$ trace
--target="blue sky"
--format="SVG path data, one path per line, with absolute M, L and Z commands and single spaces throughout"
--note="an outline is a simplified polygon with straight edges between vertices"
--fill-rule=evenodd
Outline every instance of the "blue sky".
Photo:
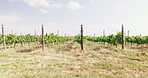
M 147 35 L 148 33 L 148 21 L 147 23 L 148 17 L 148 0 L 0 0 L 0 24 L 4 24 L 6 34 L 8 34 L 12 31 L 10 30 L 13 29 L 14 33 L 18 34 L 22 33 L 23 34 L 27 34 L 29 33 L 34 34 L 34 30 L 36 29 L 38 34 L 42 33 L 41 32 L 41 25 L 44 24 L 46 33 L 54 33 L 58 30 L 60 31 L 60 35 L 64 35 L 65 33 L 68 35 L 75 35 L 79 33 L 80 31 L 80 25 L 83 24 L 84 26 L 84 31 L 85 35 L 93 35 L 94 33 L 98 36 L 102 35 L 103 28 L 104 29 L 105 29 L 107 35 L 111 34 L 115 34 L 117 31 L 121 31 L 121 25 L 124 24 L 125 30 L 125 34 L 129 29 L 130 31 L 130 35 L 138 35 L 142 34 L 143 35 Z

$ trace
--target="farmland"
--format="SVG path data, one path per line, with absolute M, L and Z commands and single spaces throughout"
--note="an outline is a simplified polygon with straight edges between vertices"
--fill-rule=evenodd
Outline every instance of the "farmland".
M 31 34 L 23 35 L 17 35 L 11 34 L 7 35 L 1 34 L 0 37 L 1 48 L 0 51 L 0 77 L 3 78 L 136 78 L 134 77 L 141 78 L 147 78 L 148 72 L 148 36 L 127 36 L 126 35 L 124 39 L 123 32 L 119 32 L 116 34 L 106 35 L 97 37 L 83 36 L 83 29 L 81 25 L 81 34 L 79 34 L 75 36 L 63 36 L 55 35 L 54 33 L 50 34 L 45 33 L 47 34 L 44 35 L 44 31 L 42 26 L 42 35 L 29 35 Z M 124 49 L 123 47 L 124 44 Z
M 148 19 L 148 0 L 84 0 L 21 0 L 0 0 L 0 39 L 0 78 L 148 78 Z

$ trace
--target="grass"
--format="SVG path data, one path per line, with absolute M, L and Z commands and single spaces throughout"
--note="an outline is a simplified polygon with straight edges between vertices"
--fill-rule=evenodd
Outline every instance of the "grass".
M 107 52 L 104 54 L 112 55 L 116 55 L 118 53 L 114 52 Z
M 92 53 L 92 58 L 97 57 L 99 57 L 99 54 L 96 53 Z
M 31 43 L 27 44 L 29 43 L 24 43 L 22 47 L 20 43 L 17 43 L 15 49 L 18 50 L 23 49 L 36 47 L 37 45 L 40 46 L 42 46 L 40 44 L 36 43 L 32 42 L 34 43 Z
M 0 57 L 10 56 L 9 55 L 9 53 L 7 52 L 0 52 Z
M 109 62 L 96 62 L 98 63 L 94 63 L 93 65 L 98 67 L 102 69 L 106 69 L 111 68 L 109 69 L 114 68 L 115 68 L 117 67 L 113 64 Z
M 70 55 L 68 54 L 73 54 L 71 52 L 67 51 L 60 51 L 60 53 Z
M 101 46 L 100 44 L 96 43 L 86 42 L 85 45 L 86 51 L 87 52 L 80 52 L 80 48 L 78 43 L 68 42 L 67 43 L 51 46 L 47 48 L 43 51 L 41 49 L 34 51 L 30 53 L 17 53 L 10 50 L 11 51 L 4 52 L 0 52 L 0 78 L 147 78 L 148 68 L 148 60 L 147 56 L 143 56 L 140 54 L 145 53 L 147 53 L 147 50 L 141 51 L 143 50 L 138 50 L 130 49 L 122 50 L 112 47 L 105 46 L 105 45 Z M 90 47 L 88 46 L 93 45 Z
M 45 56 L 49 54 L 45 52 L 41 52 L 39 51 L 37 52 L 33 52 L 29 54 L 33 56 L 40 55 Z
M 134 60 L 143 61 L 145 61 L 143 60 L 148 61 L 148 58 L 142 58 L 134 56 L 121 56 L 118 58 L 127 58 L 131 60 Z

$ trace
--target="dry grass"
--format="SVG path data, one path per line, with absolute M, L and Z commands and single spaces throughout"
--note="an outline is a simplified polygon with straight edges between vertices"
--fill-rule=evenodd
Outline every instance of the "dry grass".
M 0 52 L 0 78 L 137 78 L 147 78 L 148 74 L 148 60 L 147 56 L 148 50 L 128 49 L 125 50 L 125 51 L 118 49 L 117 50 L 111 47 L 105 46 L 100 46 L 98 43 L 88 42 L 85 44 L 85 48 L 84 52 L 81 52 L 79 44 L 75 42 L 66 42 L 68 43 L 47 47 L 46 47 L 44 52 L 40 49 L 29 53 L 17 53 L 15 49 L 11 49 L 7 50 L 4 52 Z

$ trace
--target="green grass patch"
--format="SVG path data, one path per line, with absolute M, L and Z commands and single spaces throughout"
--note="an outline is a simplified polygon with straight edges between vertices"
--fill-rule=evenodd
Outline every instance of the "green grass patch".
M 147 68 L 148 68 L 148 65 L 143 66 Z
M 96 73 L 90 74 L 86 74 L 82 73 L 84 74 L 80 73 L 78 74 L 76 74 L 75 77 L 78 78 L 116 78 L 110 75 L 102 74 Z
M 14 76 L 13 78 L 19 78 L 17 77 L 22 78 L 36 78 L 38 76 L 32 73 L 22 72 L 21 73 Z
M 98 63 L 94 63 L 93 65 L 98 67 L 102 69 L 115 68 L 117 67 L 113 64 L 109 62 L 96 62 Z
M 47 65 L 49 66 L 47 67 L 60 67 L 65 66 L 69 66 L 78 65 L 74 63 L 52 63 Z
M 94 49 L 94 47 L 90 46 L 85 46 L 85 49 L 91 51 L 95 50 Z
M 140 62 L 129 61 L 127 62 L 123 62 L 121 63 L 128 64 L 134 64 L 132 65 L 136 64 L 140 64 Z
M 142 58 L 134 56 L 118 56 L 121 58 L 127 58 L 131 60 L 135 60 L 142 61 L 147 61 L 148 59 L 148 58 Z
M 9 53 L 7 52 L 0 52 L 0 56 L 9 56 Z
M 118 53 L 114 52 L 107 52 L 104 54 L 112 55 L 116 55 Z
M 11 63 L 7 63 L 0 65 L 0 72 L 3 73 L 7 72 L 11 70 L 14 70 L 17 69 L 15 70 L 19 69 L 23 69 L 24 68 L 24 64 L 20 62 L 13 62 Z

